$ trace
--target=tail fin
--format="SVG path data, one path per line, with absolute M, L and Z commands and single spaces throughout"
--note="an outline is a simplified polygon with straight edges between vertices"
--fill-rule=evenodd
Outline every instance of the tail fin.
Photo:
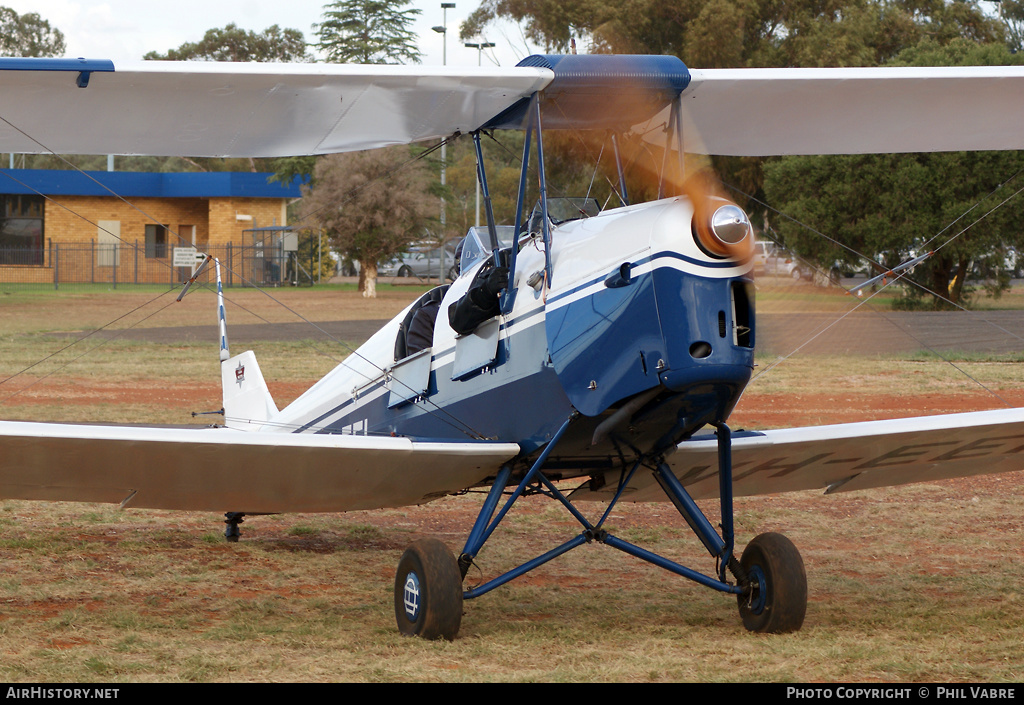
M 244 430 L 254 430 L 275 416 L 279 411 L 269 391 L 255 356 L 251 350 L 221 362 L 223 400 L 225 423 L 229 428 Z
M 223 406 L 226 427 L 242 430 L 253 430 L 272 418 L 279 411 L 273 400 L 253 352 L 249 351 L 234 357 L 230 357 L 227 340 L 225 311 L 219 261 L 215 259 L 220 345 L 219 353 L 221 362 Z

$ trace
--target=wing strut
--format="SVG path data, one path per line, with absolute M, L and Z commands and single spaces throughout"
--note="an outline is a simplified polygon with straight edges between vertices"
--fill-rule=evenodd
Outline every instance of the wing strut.
M 495 264 L 499 263 L 498 256 L 500 245 L 497 234 L 491 199 L 487 181 L 479 130 L 472 134 L 476 154 L 478 187 L 482 193 L 490 243 Z
M 619 183 L 620 197 L 624 206 L 629 206 L 629 199 L 624 171 L 622 161 L 622 157 L 616 134 L 612 132 L 611 137 Z
M 528 122 L 525 131 L 521 170 L 517 202 L 517 207 L 514 224 L 514 243 L 511 249 L 509 264 L 509 281 L 514 283 L 515 279 L 519 234 L 522 230 L 523 225 L 527 178 L 531 145 L 533 112 L 529 112 Z M 501 305 L 502 312 L 507 314 L 511 311 L 514 287 L 510 286 L 506 290 Z
M 551 237 L 552 239 L 548 209 L 547 190 L 544 157 L 541 111 L 539 96 L 535 95 L 533 99 L 534 113 L 533 117 L 537 138 L 538 175 L 540 192 L 540 200 L 542 215 L 543 240 L 545 247 L 545 267 L 546 287 L 550 288 L 552 280 Z

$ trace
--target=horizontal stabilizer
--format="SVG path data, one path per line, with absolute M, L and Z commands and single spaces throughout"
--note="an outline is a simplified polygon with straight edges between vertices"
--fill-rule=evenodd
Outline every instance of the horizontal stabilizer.
M 220 428 L 148 427 L 0 422 L 0 499 L 121 503 L 130 507 L 223 512 L 227 510 L 254 513 L 301 512 L 332 512 L 420 504 L 474 485 L 495 474 L 502 464 L 519 453 L 519 446 L 511 443 L 418 441 L 399 437 L 248 432 Z
M 1024 469 L 1024 408 L 1011 409 L 733 434 L 733 485 L 737 496 L 770 494 L 790 491 L 816 489 L 834 492 L 873 488 Z M 718 497 L 717 439 L 713 436 L 696 437 L 681 444 L 666 461 L 694 498 Z M 635 501 L 664 501 L 665 495 L 651 474 L 637 474 L 626 497 Z M 609 481 L 601 491 L 589 494 L 596 500 L 615 490 L 615 483 Z

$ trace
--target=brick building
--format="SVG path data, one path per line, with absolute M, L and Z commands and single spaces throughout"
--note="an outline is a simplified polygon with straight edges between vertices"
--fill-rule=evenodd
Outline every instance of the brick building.
M 28 282 L 73 281 L 170 282 L 180 275 L 171 265 L 175 247 L 193 247 L 221 256 L 264 245 L 253 240 L 254 229 L 287 225 L 286 204 L 300 195 L 298 183 L 287 185 L 269 181 L 270 174 L 230 172 L 164 173 L 0 169 L 0 280 Z

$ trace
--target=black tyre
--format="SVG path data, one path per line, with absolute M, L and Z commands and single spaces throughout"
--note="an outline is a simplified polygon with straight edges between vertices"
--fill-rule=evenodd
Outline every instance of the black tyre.
M 754 538 L 748 545 L 741 556 L 740 563 L 747 573 L 751 583 L 750 593 L 738 596 L 739 611 L 744 625 L 748 631 L 770 633 L 782 633 L 798 631 L 801 627 L 806 613 L 807 599 L 807 585 L 805 568 L 799 552 L 789 539 L 779 533 L 765 533 Z
M 410 267 L 406 266 L 402 266 L 397 273 L 397 276 L 402 277 L 412 277 L 412 271 Z
M 399 563 L 395 579 L 394 598 L 396 619 L 399 630 L 404 635 L 421 637 L 432 640 L 439 639 L 454 640 L 460 628 L 463 605 L 462 577 L 454 555 L 444 543 L 435 539 L 425 539 L 414 542 L 405 552 Z

